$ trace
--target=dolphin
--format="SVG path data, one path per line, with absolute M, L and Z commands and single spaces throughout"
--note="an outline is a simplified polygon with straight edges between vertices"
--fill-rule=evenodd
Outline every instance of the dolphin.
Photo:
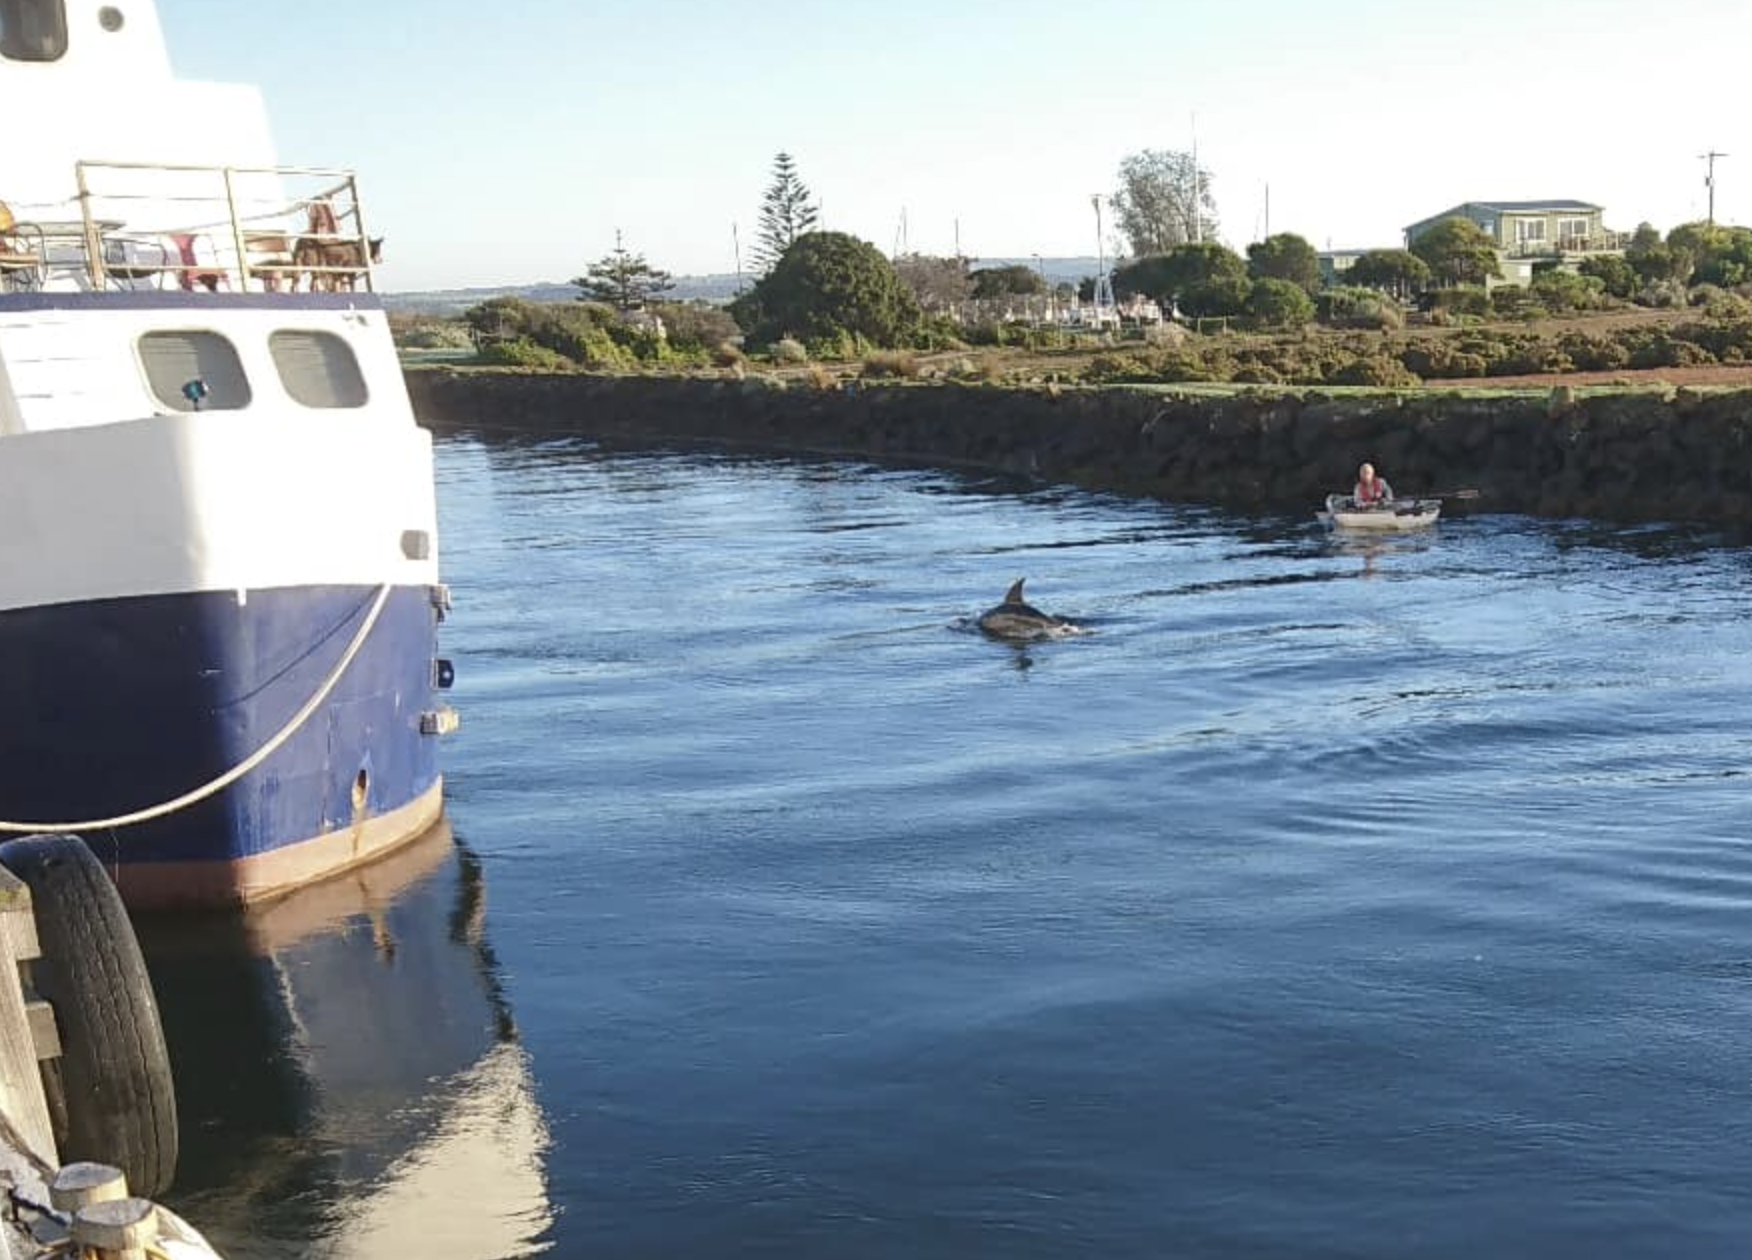
M 980 629 L 990 636 L 1011 641 L 1024 641 L 1063 637 L 1082 633 L 1081 629 L 1072 623 L 1039 610 L 1026 602 L 1023 593 L 1025 579 L 1018 579 L 1009 589 L 1003 602 L 980 616 L 977 623 Z

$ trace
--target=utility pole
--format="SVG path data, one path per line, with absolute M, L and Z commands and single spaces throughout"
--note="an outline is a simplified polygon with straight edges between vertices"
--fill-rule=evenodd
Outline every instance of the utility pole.
M 1264 239 L 1269 240 L 1271 236 L 1271 192 L 1269 182 L 1264 185 Z
M 1712 150 L 1698 158 L 1707 163 L 1706 186 L 1708 193 L 1708 222 L 1712 227 L 1715 222 L 1715 162 L 1730 155 Z
M 736 275 L 736 282 L 735 291 L 738 296 L 744 291 L 744 275 L 739 236 L 739 226 L 734 220 L 732 224 L 733 246 Z
M 954 230 L 954 257 L 959 260 L 963 257 L 962 253 L 959 218 L 958 217 L 953 220 Z

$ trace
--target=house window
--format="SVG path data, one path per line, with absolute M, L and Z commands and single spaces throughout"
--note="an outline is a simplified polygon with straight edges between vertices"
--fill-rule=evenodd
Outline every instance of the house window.
M 1559 221 L 1559 238 L 1565 240 L 1585 240 L 1592 236 L 1591 221 L 1587 218 L 1567 218 Z
M 1545 242 L 1547 222 L 1541 218 L 1536 219 L 1515 219 L 1515 234 L 1517 243 L 1525 244 Z
M 270 350 L 283 385 L 295 402 L 310 408 L 339 409 L 364 407 L 369 396 L 357 359 L 350 345 L 341 337 L 329 332 L 284 330 L 273 333 L 269 340 Z
M 17 61 L 50 62 L 60 59 L 67 51 L 67 25 L 64 0 L 0 0 L 0 57 Z
M 175 412 L 237 410 L 249 406 L 252 396 L 249 383 L 233 343 L 214 331 L 179 331 L 147 332 L 138 341 L 139 354 L 152 394 L 159 403 Z

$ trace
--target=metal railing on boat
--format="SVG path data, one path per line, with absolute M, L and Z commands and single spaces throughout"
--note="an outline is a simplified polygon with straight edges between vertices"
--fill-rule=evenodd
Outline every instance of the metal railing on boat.
M 54 289 L 91 290 L 177 288 L 185 291 L 294 292 L 303 284 L 311 290 L 375 290 L 376 248 L 368 233 L 356 175 L 345 169 L 284 166 L 264 167 L 81 161 L 74 168 L 76 196 L 44 206 L 14 207 L 10 224 L 0 215 L 0 250 L 10 262 L 0 274 L 0 286 L 13 290 Z

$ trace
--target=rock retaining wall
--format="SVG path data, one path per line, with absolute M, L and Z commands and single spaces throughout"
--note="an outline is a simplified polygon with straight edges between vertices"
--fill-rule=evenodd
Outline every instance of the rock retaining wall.
M 705 445 L 990 469 L 1093 489 L 1242 508 L 1310 508 L 1331 491 L 1350 487 L 1358 462 L 1371 459 L 1402 495 L 1477 487 L 1475 510 L 1628 520 L 1690 520 L 1752 524 L 1752 393 L 1617 394 L 1577 398 L 1560 389 L 1547 398 L 1424 394 L 1365 396 L 1185 395 L 1121 388 L 1045 391 L 955 386 L 891 385 L 832 390 L 764 381 L 509 374 L 431 370 L 408 373 L 416 412 L 434 431 L 572 435 L 620 443 Z

